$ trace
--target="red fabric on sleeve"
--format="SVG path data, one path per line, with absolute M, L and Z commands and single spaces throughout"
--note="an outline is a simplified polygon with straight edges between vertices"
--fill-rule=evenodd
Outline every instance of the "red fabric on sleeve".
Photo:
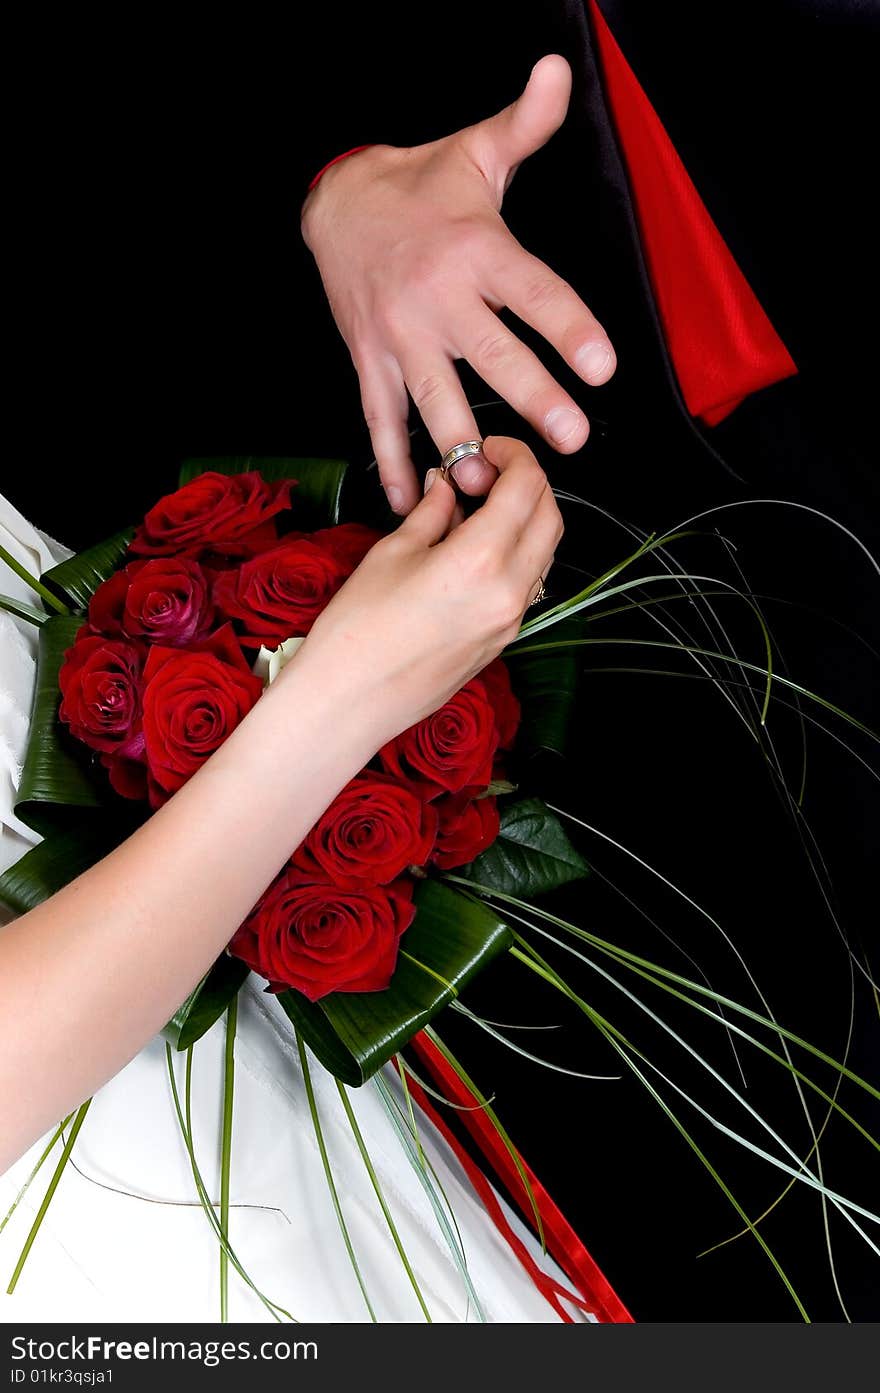
M 307 192 L 311 192 L 317 185 L 325 173 L 334 165 L 349 157 L 366 149 L 371 148 L 370 144 L 355 147 L 336 156 L 325 164 L 312 179 L 308 186 Z
M 718 424 L 749 394 L 796 374 L 797 368 L 710 216 L 662 124 L 614 38 L 596 0 L 587 0 L 594 28 L 607 97 L 627 169 L 647 266 L 669 352 L 687 409 L 710 426 Z

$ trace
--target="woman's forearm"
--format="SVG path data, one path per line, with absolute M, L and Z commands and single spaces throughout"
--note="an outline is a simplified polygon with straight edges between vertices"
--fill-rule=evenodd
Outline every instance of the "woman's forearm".
M 316 681 L 307 662 L 291 664 L 225 744 L 183 789 L 115 852 L 37 909 L 0 931 L 0 1093 L 5 1102 L 0 1171 L 53 1122 L 71 1110 L 122 1067 L 172 1015 L 228 941 L 256 900 L 338 791 L 370 758 L 384 737 L 362 708 L 353 717 L 352 697 Z

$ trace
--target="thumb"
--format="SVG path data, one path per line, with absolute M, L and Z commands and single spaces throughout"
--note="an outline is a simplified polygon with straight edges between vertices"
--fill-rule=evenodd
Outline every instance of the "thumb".
M 572 80 L 570 65 L 560 54 L 544 56 L 533 68 L 524 91 L 509 107 L 471 129 L 479 144 L 482 167 L 494 172 L 505 190 L 517 167 L 524 159 L 542 147 L 561 126 L 566 116 L 571 92 Z
M 444 538 L 451 525 L 456 504 L 456 493 L 451 484 L 436 470 L 431 470 L 426 478 L 426 490 L 423 498 L 412 510 L 398 529 L 398 534 L 407 537 L 417 546 L 430 546 Z

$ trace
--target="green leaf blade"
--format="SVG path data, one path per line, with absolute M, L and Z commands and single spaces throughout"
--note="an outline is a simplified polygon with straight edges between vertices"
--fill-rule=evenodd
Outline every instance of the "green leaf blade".
M 341 1081 L 354 1086 L 360 1086 L 434 1018 L 477 973 L 512 943 L 512 933 L 493 911 L 437 881 L 425 881 L 416 889 L 417 917 L 402 939 L 408 956 L 400 958 L 390 987 L 386 991 L 354 994 L 334 993 L 313 1004 L 293 990 L 278 994 L 280 1003 L 322 1064 Z
M 41 578 L 42 584 L 65 603 L 80 611 L 84 611 L 96 590 L 123 564 L 134 529 L 129 527 L 60 563 L 43 574 Z
M 531 798 L 509 804 L 502 813 L 500 834 L 495 843 L 457 874 L 482 886 L 509 894 L 527 897 L 546 893 L 589 874 L 589 865 L 570 842 L 559 820 L 539 799 Z
M 528 756 L 544 750 L 561 756 L 567 752 L 577 707 L 581 677 L 581 665 L 575 652 L 561 647 L 551 651 L 521 651 L 514 646 L 505 651 L 503 656 L 508 665 L 514 691 L 522 705 L 522 719 L 517 739 L 517 752 Z M 566 633 L 570 626 L 560 626 Z
M 6 595 L 0 595 L 0 611 L 8 613 L 14 617 L 29 624 L 39 627 L 47 620 L 47 612 L 15 597 Z
M 73 820 L 82 823 L 82 809 L 106 809 L 121 802 L 112 791 L 102 769 L 89 766 L 89 755 L 70 738 L 58 719 L 60 699 L 59 674 L 67 649 L 72 645 L 83 620 L 78 616 L 51 616 L 40 627 L 36 682 L 27 749 L 16 804 L 17 817 L 44 836 L 59 826 L 70 826 Z
M 23 914 L 41 904 L 95 864 L 116 847 L 128 835 L 129 826 L 115 819 L 98 815 L 87 820 L 81 817 L 78 824 L 49 833 L 47 838 L 29 851 L 0 876 L 0 902 L 17 914 Z
M 200 1039 L 221 1017 L 235 1000 L 250 971 L 241 960 L 224 953 L 216 961 L 163 1029 L 162 1034 L 178 1051 L 186 1050 Z

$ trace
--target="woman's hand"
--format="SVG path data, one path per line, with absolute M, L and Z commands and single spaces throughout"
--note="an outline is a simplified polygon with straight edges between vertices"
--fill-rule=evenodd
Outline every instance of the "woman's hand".
M 531 351 L 499 320 L 497 311 L 506 306 L 541 334 L 588 384 L 603 384 L 615 370 L 615 355 L 605 331 L 569 285 L 519 245 L 499 215 L 504 194 L 520 162 L 546 143 L 565 118 L 571 87 L 571 72 L 563 58 L 551 54 L 537 64 L 521 97 L 498 115 L 436 142 L 408 149 L 376 145 L 330 168 L 304 203 L 302 232 L 317 262 L 335 320 L 350 350 L 360 381 L 364 411 L 389 503 L 399 513 L 409 513 L 420 493 L 409 450 L 407 388 L 440 452 L 480 435 L 453 362 L 463 358 L 558 450 L 568 454 L 582 447 L 590 430 L 585 415 Z M 468 494 L 483 494 L 490 488 L 495 471 L 475 456 L 455 468 L 456 483 Z
M 320 617 L 293 662 L 275 685 L 283 690 L 286 675 L 297 673 L 300 686 L 311 674 L 315 684 L 351 722 L 364 722 L 370 731 L 370 743 L 376 748 L 436 709 L 515 638 L 523 615 L 548 571 L 563 530 L 562 519 L 546 477 L 531 451 L 520 441 L 495 436 L 484 443 L 486 459 L 499 476 L 482 508 L 450 532 L 456 492 L 437 470 L 428 476 L 426 495 L 395 532 L 378 543 Z

